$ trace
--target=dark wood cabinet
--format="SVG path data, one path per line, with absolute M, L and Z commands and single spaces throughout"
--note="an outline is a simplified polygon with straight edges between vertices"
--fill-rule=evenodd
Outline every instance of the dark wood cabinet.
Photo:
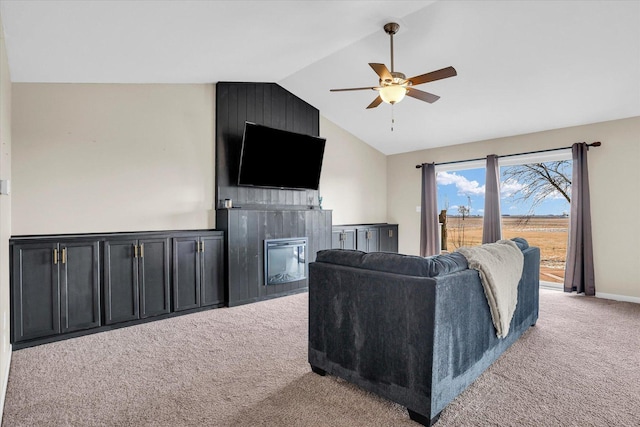
M 61 332 L 64 333 L 96 327 L 100 325 L 100 300 L 99 241 L 74 242 L 69 241 L 59 243 L 61 255 L 60 264 L 61 316 Z
M 221 235 L 173 237 L 173 293 L 174 311 L 180 311 L 193 308 L 220 304 L 224 303 L 224 290 L 223 237 Z
M 105 312 L 105 323 L 110 324 L 154 316 L 170 312 L 169 287 L 169 238 L 130 239 L 109 239 L 104 242 Z
M 12 269 L 11 274 L 13 338 L 14 342 L 55 335 L 94 327 L 100 325 L 100 279 L 98 266 L 99 242 L 95 241 L 70 242 L 64 241 L 41 241 L 14 245 L 12 252 Z
M 378 251 L 391 252 L 398 252 L 398 224 L 377 223 L 375 224 L 366 224 L 334 225 L 332 228 L 332 248 L 339 249 L 355 249 L 367 252 L 374 252 Z
M 164 317 L 172 315 L 172 296 L 176 297 L 173 305 L 182 313 L 220 306 L 224 304 L 224 232 L 215 230 L 169 231 L 38 236 L 15 236 L 10 239 L 11 315 L 11 341 L 16 349 Z M 175 294 L 170 293 L 173 280 Z M 196 303 L 189 303 L 188 294 Z M 175 269 L 171 269 L 172 259 Z
M 356 245 L 356 249 L 367 252 L 375 252 L 379 251 L 379 227 L 363 227 L 357 229 Z
M 352 228 L 332 227 L 332 248 L 347 249 L 356 249 L 356 228 Z
M 379 251 L 386 252 L 398 252 L 398 225 L 394 224 L 390 224 L 386 225 L 379 226 Z

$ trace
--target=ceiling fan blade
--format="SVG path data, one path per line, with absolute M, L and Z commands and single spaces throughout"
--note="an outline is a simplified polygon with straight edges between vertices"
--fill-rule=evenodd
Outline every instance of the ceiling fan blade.
M 415 98 L 429 103 L 433 103 L 439 99 L 441 97 L 436 95 L 416 89 L 410 87 L 407 91 L 406 95 Z
M 361 87 L 357 88 L 349 88 L 335 89 L 331 89 L 329 90 L 333 92 L 342 91 L 348 91 L 367 90 L 375 90 L 378 88 L 376 87 Z
M 384 81 L 388 80 L 389 82 L 393 80 L 393 78 L 390 72 L 387 67 L 383 64 L 375 63 L 369 63 L 369 64 L 376 73 L 380 78 L 380 79 Z
M 417 76 L 408 79 L 414 86 L 425 83 L 450 77 L 456 76 L 457 74 L 456 70 L 451 66 L 439 70 Z
M 381 104 L 383 102 L 381 97 L 379 96 L 378 95 L 370 105 L 365 108 L 369 109 L 374 108 Z

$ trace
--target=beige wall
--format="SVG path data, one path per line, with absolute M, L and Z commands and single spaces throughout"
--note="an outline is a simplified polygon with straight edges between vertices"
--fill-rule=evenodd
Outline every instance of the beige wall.
M 323 199 L 322 205 L 324 209 L 331 209 L 333 224 L 343 224 L 387 222 L 387 193 L 386 156 L 365 143 L 327 119 L 321 116 L 320 121 L 320 135 L 327 138 L 320 184 L 320 194 Z
M 35 234 L 157 230 L 210 228 L 214 226 L 214 128 L 215 118 L 214 85 L 26 84 L 13 84 L 13 218 L 12 231 L 14 235 Z
M 214 228 L 214 148 L 215 102 L 214 85 L 20 84 L 13 84 L 14 195 L 12 231 L 14 235 L 113 231 Z M 386 156 L 321 116 L 319 133 L 327 139 L 320 189 L 324 208 L 333 210 L 333 223 L 386 222 Z
M 489 154 L 503 155 L 536 150 L 569 146 L 574 142 L 586 142 L 601 141 L 603 146 L 589 150 L 589 169 L 596 282 L 596 289 L 599 296 L 623 296 L 640 303 L 640 282 L 637 271 L 637 266 L 640 259 L 640 229 L 635 218 L 640 210 L 640 117 L 491 140 L 389 156 L 387 164 L 389 222 L 399 222 L 400 251 L 409 254 L 419 254 L 419 215 L 415 207 L 420 205 L 420 171 L 414 167 L 417 163 L 453 161 L 483 157 Z
M 11 195 L 0 195 L 0 421 L 1 421 L 11 357 L 10 332 L 10 321 L 9 260 L 8 241 L 11 234 Z M 0 180 L 11 180 L 11 85 L 4 40 L 4 33 L 0 19 Z

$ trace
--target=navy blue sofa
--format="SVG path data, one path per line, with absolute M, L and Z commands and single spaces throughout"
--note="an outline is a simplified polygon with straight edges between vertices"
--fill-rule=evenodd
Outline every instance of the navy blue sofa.
M 407 407 L 411 419 L 427 426 L 436 422 L 442 410 L 470 384 L 538 319 L 540 251 L 538 247 L 530 247 L 525 239 L 515 238 L 524 256 L 523 274 L 518 286 L 518 301 L 510 326 L 510 333 L 503 339 L 497 338 L 488 303 L 477 271 L 468 268 L 466 259 L 457 252 L 427 258 L 393 253 L 332 249 L 318 252 L 316 261 L 309 264 L 309 335 L 308 360 L 313 371 L 321 375 L 330 374 L 344 379 L 380 396 Z

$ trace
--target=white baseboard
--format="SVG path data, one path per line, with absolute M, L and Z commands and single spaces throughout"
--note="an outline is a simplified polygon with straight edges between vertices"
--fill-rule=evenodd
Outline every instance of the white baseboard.
M 11 363 L 12 347 L 10 343 L 8 347 L 8 352 L 7 359 L 4 371 L 0 373 L 0 425 L 2 424 L 2 420 L 4 411 L 4 406 L 9 377 L 10 367 Z
M 636 303 L 640 303 L 640 297 L 634 297 L 623 295 L 606 293 L 596 292 L 596 298 L 608 299 L 613 300 L 619 301 Z M 557 283 L 552 282 L 540 281 L 540 288 L 545 289 L 553 290 L 564 291 L 563 284 Z
M 597 298 L 608 299 L 619 301 L 636 303 L 640 303 L 640 297 L 634 297 L 622 295 L 605 293 L 596 292 L 596 296 Z

